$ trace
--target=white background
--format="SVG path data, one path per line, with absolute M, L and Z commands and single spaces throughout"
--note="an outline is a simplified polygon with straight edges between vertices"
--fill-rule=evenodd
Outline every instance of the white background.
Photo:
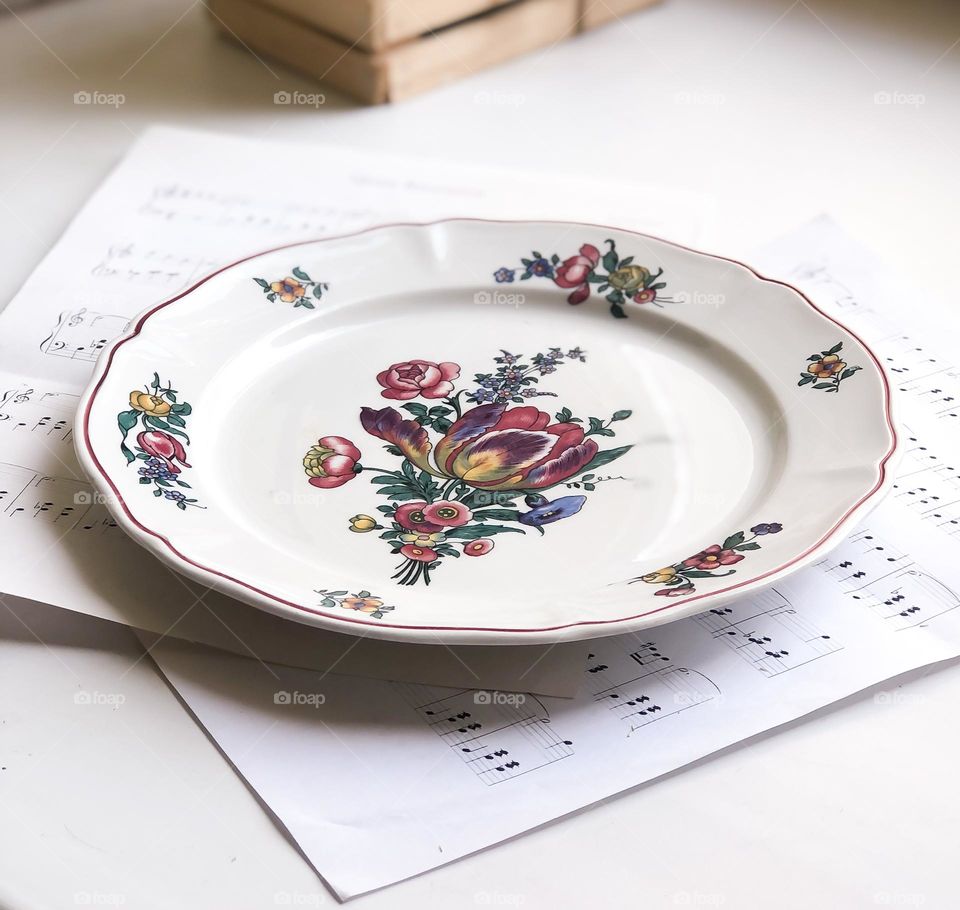
M 605 29 L 394 107 L 358 110 L 332 96 L 319 111 L 273 106 L 276 90 L 323 90 L 216 37 L 201 4 L 183 0 L 67 0 L 0 18 L 0 91 L 4 140 L 0 146 L 0 300 L 8 300 L 75 211 L 145 124 L 159 120 L 234 132 L 556 171 L 558 193 L 575 193 L 578 173 L 697 190 L 714 202 L 696 241 L 704 248 L 736 256 L 825 209 L 903 272 L 904 315 L 934 305 L 923 287 L 948 300 L 955 290 L 960 9 L 951 3 L 703 2 L 672 0 Z M 953 852 L 958 828 L 956 699 L 960 668 L 932 672 L 882 696 L 873 693 L 506 845 L 355 902 L 358 907 L 674 907 L 956 907 Z M 0 768 L 0 797 L 0 907 L 254 907 L 330 905 L 334 900 L 170 693 L 127 632 L 85 618 L 38 609 L 18 616 L 9 604 L 0 613 Z M 74 91 L 123 92 L 120 108 L 73 105 Z M 79 690 L 124 694 L 124 704 L 77 705 L 73 694 Z M 17 722 L 18 736 L 4 736 L 5 721 Z M 895 103 L 876 104 L 878 91 Z

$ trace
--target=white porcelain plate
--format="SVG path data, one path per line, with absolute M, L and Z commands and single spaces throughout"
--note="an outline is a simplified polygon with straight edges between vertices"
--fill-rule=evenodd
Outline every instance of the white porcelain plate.
M 888 384 L 875 356 L 859 339 L 786 284 L 762 278 L 744 265 L 631 232 L 584 224 L 460 221 L 376 228 L 353 236 L 293 245 L 240 261 L 141 316 L 103 355 L 82 404 L 78 454 L 124 529 L 176 569 L 254 605 L 300 622 L 377 637 L 429 642 L 524 643 L 593 637 L 644 628 L 719 606 L 774 582 L 824 554 L 884 492 L 896 443 Z

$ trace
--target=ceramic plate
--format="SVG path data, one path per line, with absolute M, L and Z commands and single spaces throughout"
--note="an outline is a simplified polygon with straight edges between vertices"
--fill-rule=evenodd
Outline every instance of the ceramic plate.
M 636 630 L 714 608 L 772 583 L 823 555 L 887 489 L 896 442 L 887 380 L 872 351 L 793 288 L 736 263 L 639 234 L 586 224 L 455 221 L 426 225 L 394 225 L 339 238 L 293 245 L 240 261 L 142 315 L 102 356 L 81 407 L 80 458 L 123 529 L 176 569 L 233 596 L 293 620 L 357 634 L 426 642 L 519 643 L 584 638 Z

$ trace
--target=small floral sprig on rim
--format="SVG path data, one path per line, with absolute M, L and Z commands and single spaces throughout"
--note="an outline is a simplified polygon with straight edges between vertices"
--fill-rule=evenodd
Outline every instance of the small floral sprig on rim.
M 320 606 L 329 609 L 338 607 L 363 613 L 377 619 L 382 619 L 386 613 L 393 611 L 396 607 L 385 604 L 382 598 L 372 595 L 369 591 L 363 590 L 355 594 L 350 594 L 346 591 L 329 591 L 325 589 L 318 589 L 314 592 L 322 596 Z
M 119 412 L 117 419 L 122 436 L 120 449 L 128 465 L 136 461 L 143 462 L 138 470 L 140 485 L 153 485 L 153 495 L 176 503 L 178 509 L 185 510 L 189 506 L 197 506 L 198 501 L 177 488 L 190 489 L 190 485 L 182 477 L 183 468 L 190 468 L 184 445 L 190 442 L 186 432 L 186 417 L 193 413 L 190 404 L 178 400 L 178 393 L 168 383 L 162 386 L 158 374 L 154 373 L 152 380 L 143 390 L 135 389 L 129 395 L 130 409 Z M 138 427 L 142 428 L 132 449 L 128 443 L 129 434 Z
M 808 356 L 809 365 L 804 372 L 800 374 L 798 386 L 813 384 L 811 388 L 828 392 L 837 392 L 841 382 L 853 376 L 862 367 L 854 365 L 850 366 L 839 357 L 844 344 L 840 342 L 827 350 Z
M 502 267 L 493 274 L 498 283 L 513 282 L 518 271 L 521 279 L 546 278 L 551 280 L 559 287 L 572 290 L 567 299 L 571 305 L 581 304 L 589 298 L 593 284 L 610 304 L 610 313 L 617 318 L 626 318 L 624 304 L 629 302 L 661 306 L 665 303 L 676 303 L 672 298 L 660 296 L 659 292 L 666 287 L 666 283 L 659 280 L 663 273 L 662 268 L 654 272 L 643 266 L 635 265 L 633 255 L 620 259 L 614 239 L 607 239 L 608 250 L 602 254 L 596 246 L 586 243 L 580 247 L 578 254 L 562 260 L 555 253 L 548 258 L 534 250 L 529 258 L 521 258 L 523 270 Z
M 539 390 L 536 386 L 540 377 L 551 374 L 568 359 L 573 361 L 586 362 L 586 352 L 577 346 L 564 353 L 560 347 L 553 347 L 542 353 L 535 354 L 529 363 L 523 362 L 523 355 L 501 350 L 501 355 L 493 359 L 499 365 L 494 373 L 475 373 L 477 388 L 467 393 L 466 400 L 476 404 L 492 402 L 509 402 L 522 404 L 525 399 L 544 396 L 556 397 L 556 393 Z
M 258 284 L 269 301 L 273 302 L 278 299 L 285 303 L 294 303 L 294 308 L 301 307 L 314 309 L 315 305 L 309 298 L 321 300 L 324 293 L 330 288 L 327 283 L 312 280 L 306 272 L 298 266 L 292 269 L 292 277 L 287 277 L 271 282 L 258 278 L 252 278 Z
M 744 559 L 745 552 L 761 549 L 761 545 L 756 542 L 757 538 L 783 531 L 781 523 L 761 523 L 750 528 L 750 538 L 741 530 L 727 537 L 722 544 L 714 544 L 680 562 L 633 579 L 629 583 L 640 581 L 650 584 L 665 586 L 654 593 L 658 596 L 677 597 L 690 595 L 696 592 L 695 579 L 724 577 L 736 573 L 736 569 L 730 568 Z

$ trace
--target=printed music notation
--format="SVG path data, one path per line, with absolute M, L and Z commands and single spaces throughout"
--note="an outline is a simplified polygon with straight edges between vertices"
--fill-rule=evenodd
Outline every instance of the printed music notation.
M 120 315 L 101 313 L 81 308 L 73 311 L 65 311 L 60 314 L 56 325 L 40 344 L 40 351 L 44 354 L 82 361 L 94 362 L 106 345 L 122 333 L 128 324 L 129 318 Z
M 714 640 L 720 640 L 749 664 L 768 677 L 773 677 L 842 650 L 842 646 L 831 636 L 803 617 L 777 589 L 770 589 L 748 599 L 735 602 L 731 605 L 715 608 L 696 617 L 694 621 L 710 632 Z
M 42 474 L 32 469 L 18 465 L 0 462 L 0 516 L 14 520 L 28 518 L 45 521 L 61 526 L 65 532 L 80 530 L 87 532 L 110 532 L 118 527 L 90 486 L 85 481 Z
M 456 691 L 416 684 L 392 683 L 394 687 L 424 722 L 440 739 L 485 784 L 492 785 L 516 778 L 574 754 L 572 741 L 560 737 L 552 728 L 549 713 L 540 700 L 533 695 L 469 690 Z
M 886 338 L 879 345 L 885 353 L 884 361 L 899 391 L 907 395 L 912 403 L 922 405 L 928 415 L 938 420 L 950 420 L 960 418 L 960 368 L 938 356 L 906 335 L 894 335 Z
M 891 498 L 907 509 L 923 521 L 954 538 L 960 535 L 960 460 L 955 464 L 949 463 L 923 444 L 916 436 L 908 435 L 903 440 L 905 450 L 898 470 L 896 483 L 892 487 Z
M 673 716 L 713 699 L 721 691 L 712 680 L 695 670 L 676 666 L 670 658 L 662 654 L 653 641 L 642 643 L 633 650 L 613 650 L 600 646 L 597 653 L 588 655 L 586 671 L 587 684 L 596 702 L 629 726 L 631 732 L 663 718 Z
M 72 420 L 79 397 L 70 393 L 52 392 L 40 392 L 25 384 L 6 390 L 0 397 L 0 431 L 15 433 L 31 433 L 51 437 L 68 444 L 72 438 Z
M 920 567 L 911 557 L 867 529 L 854 534 L 830 556 L 816 564 L 837 582 L 851 600 L 867 608 L 898 631 L 927 623 L 960 607 L 960 596 L 947 585 Z

